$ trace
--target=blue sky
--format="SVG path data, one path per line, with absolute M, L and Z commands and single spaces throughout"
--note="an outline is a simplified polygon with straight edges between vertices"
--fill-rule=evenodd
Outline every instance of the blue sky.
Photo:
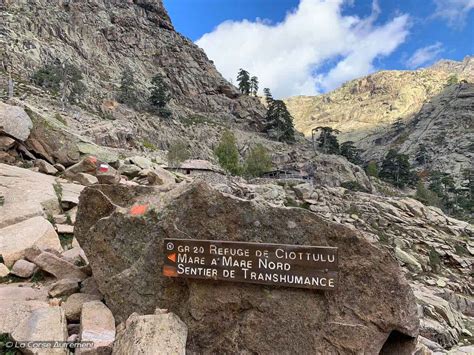
M 315 94 L 336 88 L 346 81 L 382 69 L 413 69 L 430 65 L 441 58 L 459 60 L 474 53 L 474 0 L 306 0 L 163 0 L 177 30 L 194 41 L 205 50 L 227 80 L 233 79 L 238 68 L 244 67 L 260 78 L 262 88 L 268 85 L 278 97 L 302 94 Z

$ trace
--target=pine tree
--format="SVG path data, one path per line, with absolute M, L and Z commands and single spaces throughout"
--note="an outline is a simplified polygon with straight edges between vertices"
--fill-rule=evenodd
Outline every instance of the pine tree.
M 321 130 L 320 136 L 317 140 L 318 146 L 324 153 L 329 154 L 340 154 L 340 149 L 338 141 L 336 135 L 341 132 L 330 127 L 317 127 L 315 131 Z
M 389 182 L 398 187 L 402 188 L 408 185 L 413 185 L 418 181 L 416 174 L 413 173 L 407 155 L 403 154 L 399 154 L 395 149 L 391 149 L 387 154 L 384 160 L 383 160 L 379 176 L 383 179 Z
M 268 108 L 274 100 L 270 90 L 269 88 L 264 88 L 263 90 L 265 98 Z
M 243 94 L 249 95 L 251 91 L 250 75 L 249 72 L 243 69 L 240 69 L 237 78 L 237 80 L 240 92 Z
M 215 153 L 222 168 L 234 175 L 240 175 L 242 169 L 239 162 L 239 155 L 236 138 L 232 132 L 227 129 L 222 135 L 221 139 L 218 145 L 215 150 Z
M 128 68 L 123 70 L 121 76 L 121 83 L 117 97 L 117 99 L 120 103 L 125 104 L 131 107 L 135 107 L 137 102 L 137 92 L 134 75 L 132 71 Z
M 427 163 L 428 163 L 429 158 L 427 149 L 425 145 L 423 144 L 421 144 L 418 146 L 418 150 L 415 157 L 415 161 L 420 165 L 424 165 Z
M 60 96 L 60 99 L 64 108 L 65 103 L 69 102 L 73 103 L 77 102 L 85 91 L 87 87 L 82 83 L 83 75 L 79 68 L 72 64 L 66 62 L 62 63 L 47 64 L 32 75 L 32 81 L 37 85 L 49 90 L 52 94 Z
M 340 146 L 340 154 L 345 157 L 346 157 L 348 161 L 352 162 L 353 164 L 360 165 L 362 164 L 362 160 L 359 154 L 363 151 L 361 150 L 356 148 L 353 141 L 349 141 L 342 143 Z
M 152 87 L 151 85 L 150 90 L 151 94 L 148 100 L 151 106 L 157 108 L 164 108 L 169 101 L 171 97 L 170 98 L 168 87 L 164 80 L 163 76 L 160 74 L 156 74 L 151 81 Z
M 280 100 L 273 100 L 267 112 L 266 118 L 267 122 L 265 130 L 270 136 L 277 139 L 279 141 L 292 142 L 296 141 L 294 136 L 295 132 L 293 123 L 293 119 L 286 106 L 284 102 Z
M 272 165 L 272 161 L 270 155 L 269 157 L 268 151 L 262 144 L 258 144 L 251 149 L 245 161 L 245 175 L 252 177 L 256 177 L 260 176 L 264 173 L 271 169 Z
M 256 97 L 258 92 L 259 86 L 259 82 L 257 77 L 256 76 L 252 76 L 250 80 L 250 86 L 252 95 Z

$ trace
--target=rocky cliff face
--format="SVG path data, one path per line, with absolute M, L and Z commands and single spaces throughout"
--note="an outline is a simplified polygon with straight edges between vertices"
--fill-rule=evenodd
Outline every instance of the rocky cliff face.
M 474 57 L 468 57 L 462 62 L 444 61 L 430 68 L 413 71 L 381 71 L 362 78 L 351 81 L 330 93 L 318 96 L 299 96 L 286 99 L 288 108 L 295 119 L 295 127 L 307 136 L 311 136 L 311 129 L 320 126 L 329 126 L 341 131 L 340 139 L 344 141 L 351 140 L 358 142 L 371 135 L 378 134 L 387 130 L 391 124 L 400 120 L 406 121 L 412 118 L 414 114 L 418 113 L 425 103 L 446 89 L 450 77 L 456 75 L 458 80 L 474 81 Z
M 411 162 L 420 170 L 448 172 L 455 180 L 462 180 L 466 170 L 473 168 L 474 154 L 473 144 L 474 140 L 474 84 L 466 83 L 451 85 L 425 103 L 417 113 L 401 127 L 391 127 L 386 133 L 365 138 L 359 144 L 365 151 L 364 155 L 365 159 L 374 159 L 381 160 L 389 148 L 395 148 L 401 153 L 406 154 L 411 158 Z M 427 150 L 422 159 L 415 160 L 423 146 Z
M 109 0 L 87 1 L 59 0 L 52 1 L 40 0 L 33 3 L 25 0 L 16 1 L 4 0 L 1 6 L 1 27 L 0 41 L 2 45 L 1 58 L 4 68 L 10 70 L 16 79 L 28 81 L 32 73 L 45 64 L 57 62 L 74 64 L 83 71 L 87 88 L 84 101 L 98 109 L 104 100 L 113 98 L 122 70 L 130 67 L 135 75 L 138 88 L 145 93 L 153 75 L 161 72 L 169 86 L 173 97 L 171 104 L 172 109 L 181 116 L 203 115 L 225 119 L 248 120 L 247 123 L 256 122 L 265 112 L 257 99 L 246 96 L 240 96 L 236 88 L 223 79 L 203 51 L 186 38 L 175 31 L 161 0 Z

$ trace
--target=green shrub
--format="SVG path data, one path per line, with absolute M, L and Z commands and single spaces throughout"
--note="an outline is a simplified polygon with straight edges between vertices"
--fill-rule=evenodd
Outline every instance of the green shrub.
M 459 79 L 457 75 L 455 74 L 452 75 L 448 78 L 447 83 L 448 86 L 453 85 L 459 83 Z
M 234 175 L 240 175 L 242 171 L 239 161 L 239 154 L 236 140 L 234 135 L 231 131 L 227 130 L 223 134 L 219 143 L 214 152 L 216 156 L 221 167 L 230 173 Z
M 150 150 L 154 151 L 158 150 L 158 147 L 147 139 L 145 137 L 142 141 L 142 146 Z
M 366 171 L 367 175 L 375 177 L 378 177 L 379 173 L 379 169 L 377 163 L 373 160 L 369 162 L 366 167 Z
M 262 144 L 258 144 L 251 149 L 245 161 L 244 167 L 245 175 L 251 177 L 259 177 L 264 173 L 270 170 L 272 166 L 272 162 L 271 158 L 268 153 L 268 151 Z
M 439 207 L 441 206 L 441 201 L 438 195 L 434 192 L 426 188 L 423 182 L 419 181 L 417 185 L 416 194 L 415 193 L 415 198 L 424 204 L 432 206 Z

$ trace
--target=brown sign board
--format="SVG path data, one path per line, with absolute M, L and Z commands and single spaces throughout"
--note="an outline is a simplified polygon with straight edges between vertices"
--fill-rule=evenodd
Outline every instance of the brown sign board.
M 337 248 L 331 247 L 259 243 L 218 241 L 187 239 L 164 239 L 164 261 L 163 276 L 251 283 L 312 289 L 335 290 L 337 286 L 338 255 Z

